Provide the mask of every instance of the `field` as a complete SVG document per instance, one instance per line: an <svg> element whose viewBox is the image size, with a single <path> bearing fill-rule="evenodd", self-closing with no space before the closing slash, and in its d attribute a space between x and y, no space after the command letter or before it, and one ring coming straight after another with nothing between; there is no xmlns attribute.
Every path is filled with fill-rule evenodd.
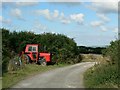
<svg viewBox="0 0 120 90"><path fill-rule="evenodd" d="M82 58L82 62L100 62L103 57L101 56L103 55L97 54L81 54Z"/></svg>

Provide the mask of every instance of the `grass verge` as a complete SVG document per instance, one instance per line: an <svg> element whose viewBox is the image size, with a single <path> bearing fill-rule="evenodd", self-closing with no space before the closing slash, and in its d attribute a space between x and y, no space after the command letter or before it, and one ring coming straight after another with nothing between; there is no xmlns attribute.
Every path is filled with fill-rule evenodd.
<svg viewBox="0 0 120 90"><path fill-rule="evenodd" d="M0 90L2 89L2 77L0 77Z"/></svg>
<svg viewBox="0 0 120 90"><path fill-rule="evenodd" d="M86 88L118 88L118 66L115 64L111 65L106 63L102 64L98 64L91 68L87 70L84 74L84 84Z"/></svg>
<svg viewBox="0 0 120 90"><path fill-rule="evenodd" d="M51 69L60 68L58 67L68 66L65 64L56 65L42 66L34 64L28 64L30 65L26 65L24 69L21 69L10 73L6 73L3 75L2 82L3 83L2 88L9 88L17 83L22 80L28 77L30 77L36 75L36 74L51 70Z"/></svg>

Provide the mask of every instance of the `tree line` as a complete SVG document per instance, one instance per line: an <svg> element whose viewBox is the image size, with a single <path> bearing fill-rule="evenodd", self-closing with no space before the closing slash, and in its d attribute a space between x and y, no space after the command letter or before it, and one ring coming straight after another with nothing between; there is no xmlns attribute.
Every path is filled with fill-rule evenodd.
<svg viewBox="0 0 120 90"><path fill-rule="evenodd" d="M102 54L102 51L107 48L105 47L92 47L82 46L78 46L78 52L81 54Z"/></svg>

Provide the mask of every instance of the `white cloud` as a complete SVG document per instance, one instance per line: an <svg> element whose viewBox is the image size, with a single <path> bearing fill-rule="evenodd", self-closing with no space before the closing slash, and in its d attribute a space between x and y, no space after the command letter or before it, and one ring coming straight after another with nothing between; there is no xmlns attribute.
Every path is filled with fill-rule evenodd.
<svg viewBox="0 0 120 90"><path fill-rule="evenodd" d="M56 18L59 16L59 11L58 10L54 10L53 17Z"/></svg>
<svg viewBox="0 0 120 90"><path fill-rule="evenodd" d="M9 19L4 19L4 17L0 16L0 21L1 23L10 24L11 22L11 20Z"/></svg>
<svg viewBox="0 0 120 90"><path fill-rule="evenodd" d="M120 0L103 0L105 1L97 0L89 0L92 2L107 2L105 3L110 2L118 2Z"/></svg>
<svg viewBox="0 0 120 90"><path fill-rule="evenodd" d="M65 18L63 11L62 13L61 13L59 18L61 19Z"/></svg>
<svg viewBox="0 0 120 90"><path fill-rule="evenodd" d="M116 2L120 1L120 0L103 0L105 1L99 0L3 0L3 2Z"/></svg>
<svg viewBox="0 0 120 90"><path fill-rule="evenodd" d="M33 2L35 1L31 2L16 2L16 6L33 6L38 4L38 2Z"/></svg>
<svg viewBox="0 0 120 90"><path fill-rule="evenodd" d="M68 19L63 19L60 21L64 24L68 24L72 22Z"/></svg>
<svg viewBox="0 0 120 90"><path fill-rule="evenodd" d="M90 26L97 27L103 25L103 22L99 21L94 21L90 23L92 25Z"/></svg>
<svg viewBox="0 0 120 90"><path fill-rule="evenodd" d="M106 32L107 30L108 29L104 26L100 26L101 31Z"/></svg>
<svg viewBox="0 0 120 90"><path fill-rule="evenodd" d="M34 28L37 30L43 30L43 31L47 29L48 28L44 25L40 23L38 23Z"/></svg>
<svg viewBox="0 0 120 90"><path fill-rule="evenodd" d="M13 0L1 0L1 2L13 2Z"/></svg>
<svg viewBox="0 0 120 90"><path fill-rule="evenodd" d="M118 33L118 28L114 28L113 32Z"/></svg>
<svg viewBox="0 0 120 90"><path fill-rule="evenodd" d="M22 18L22 13L20 9L16 8L11 10L11 15L16 18L22 20L24 20L23 16Z"/></svg>
<svg viewBox="0 0 120 90"><path fill-rule="evenodd" d="M3 17L1 15L0 18L0 22L2 22Z"/></svg>
<svg viewBox="0 0 120 90"><path fill-rule="evenodd" d="M35 22L33 24L34 27L32 28L38 31L41 31L39 30L43 31L47 30L47 26L42 24L42 23L37 20L35 20Z"/></svg>
<svg viewBox="0 0 120 90"><path fill-rule="evenodd" d="M72 22L73 21L78 23L79 24L83 24L84 18L84 14L81 13L77 14L70 14L72 15L65 16L63 12L60 13L58 10L54 10L53 12L49 11L49 9L46 9L42 10L35 10L34 13L35 15L39 15L45 17L46 19L54 21L57 20L64 24L68 24Z"/></svg>
<svg viewBox="0 0 120 90"><path fill-rule="evenodd" d="M47 9L43 10L36 10L35 13L37 15L41 15L45 17L46 19L51 20L52 18L50 14L50 11Z"/></svg>
<svg viewBox="0 0 120 90"><path fill-rule="evenodd" d="M79 24L82 24L84 20L84 14L80 13L78 14L74 14L70 15L70 19L73 20Z"/></svg>
<svg viewBox="0 0 120 90"><path fill-rule="evenodd" d="M110 19L106 16L104 15L106 14L97 14L97 16L101 19L106 22L110 21Z"/></svg>
<svg viewBox="0 0 120 90"><path fill-rule="evenodd" d="M93 3L89 6L87 6L98 13L102 13L106 14L113 13L117 13L118 9L118 2L91 2Z"/></svg>
<svg viewBox="0 0 120 90"><path fill-rule="evenodd" d="M42 0L2 0L2 2L40 2Z"/></svg>
<svg viewBox="0 0 120 90"><path fill-rule="evenodd" d="M62 12L59 17L60 21L62 22L60 23L67 24L71 23L71 21L69 17L65 17L64 13Z"/></svg>

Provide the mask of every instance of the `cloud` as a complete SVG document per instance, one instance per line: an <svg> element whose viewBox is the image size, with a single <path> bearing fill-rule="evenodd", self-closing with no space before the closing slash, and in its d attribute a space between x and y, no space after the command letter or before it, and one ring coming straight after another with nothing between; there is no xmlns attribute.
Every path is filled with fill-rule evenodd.
<svg viewBox="0 0 120 90"><path fill-rule="evenodd" d="M13 2L13 0L0 0L3 2Z"/></svg>
<svg viewBox="0 0 120 90"><path fill-rule="evenodd" d="M40 0L2 0L2 2L40 2Z"/></svg>
<svg viewBox="0 0 120 90"><path fill-rule="evenodd" d="M71 21L67 19L63 19L60 21L64 24L68 24L72 22Z"/></svg>
<svg viewBox="0 0 120 90"><path fill-rule="evenodd" d="M69 17L65 17L64 13L62 12L59 17L60 22L64 24L68 24L72 22L71 21Z"/></svg>
<svg viewBox="0 0 120 90"><path fill-rule="evenodd" d="M101 31L106 32L108 29L104 26L100 26Z"/></svg>
<svg viewBox="0 0 120 90"><path fill-rule="evenodd" d="M117 27L113 29L113 32L118 33L118 28Z"/></svg>
<svg viewBox="0 0 120 90"><path fill-rule="evenodd" d="M110 14L111 13L117 13L118 11L118 2L109 2L105 1L107 2L92 2L92 4L88 6L89 8L97 12L98 13Z"/></svg>
<svg viewBox="0 0 120 90"><path fill-rule="evenodd" d="M37 20L35 20L35 22L33 24L34 27L32 28L36 30L40 30L44 31L48 29L46 25L44 25L40 22Z"/></svg>
<svg viewBox="0 0 120 90"><path fill-rule="evenodd" d="M79 24L83 24L84 18L84 14L80 13L76 14L71 14L67 16L66 17L62 11L61 14L58 10L54 10L52 13L49 9L45 9L43 10L37 10L33 11L35 15L43 16L44 17L48 20L56 21L57 20L64 24L68 24L72 22L72 21L78 23Z"/></svg>
<svg viewBox="0 0 120 90"><path fill-rule="evenodd" d="M2 22L3 18L4 17L0 16L0 22Z"/></svg>
<svg viewBox="0 0 120 90"><path fill-rule="evenodd" d="M64 19L65 17L64 13L62 11L59 18L60 19Z"/></svg>
<svg viewBox="0 0 120 90"><path fill-rule="evenodd" d="M118 0L103 0L105 1L97 0L89 0L92 2L118 2Z"/></svg>
<svg viewBox="0 0 120 90"><path fill-rule="evenodd" d="M104 14L97 14L98 17L102 20L106 22L110 21L110 19Z"/></svg>
<svg viewBox="0 0 120 90"><path fill-rule="evenodd" d="M83 24L84 18L84 14L81 13L77 14L73 14L66 16L65 16L63 12L61 13L59 18L62 23L64 24L68 24L72 22L73 21L77 23L78 24Z"/></svg>
<svg viewBox="0 0 120 90"><path fill-rule="evenodd" d="M92 26L98 28L100 28L101 31L104 32L108 31L108 29L105 25L104 27L104 22L100 21L94 21L90 23L91 25Z"/></svg>
<svg viewBox="0 0 120 90"><path fill-rule="evenodd" d="M38 4L39 3L34 1L32 2L16 2L16 6L33 6Z"/></svg>
<svg viewBox="0 0 120 90"><path fill-rule="evenodd" d="M58 10L54 10L53 17L53 18L57 18L59 15L59 11Z"/></svg>
<svg viewBox="0 0 120 90"><path fill-rule="evenodd" d="M51 20L52 20L50 13L51 12L47 9L43 9L45 10L38 10L34 11L36 15L41 15L45 17L46 19Z"/></svg>
<svg viewBox="0 0 120 90"><path fill-rule="evenodd" d="M2 2L2 6L0 5L2 8L2 9L13 8L26 7L30 7L35 6L40 2ZM1 3L0 2L0 4L1 4Z"/></svg>
<svg viewBox="0 0 120 90"><path fill-rule="evenodd" d="M70 19L78 23L78 24L82 24L84 20L84 14L80 13L78 14L74 14L70 15Z"/></svg>
<svg viewBox="0 0 120 90"><path fill-rule="evenodd" d="M4 17L0 16L0 22L6 24L10 24L11 22L11 20L9 19L4 19Z"/></svg>
<svg viewBox="0 0 120 90"><path fill-rule="evenodd" d="M35 15L39 15L44 17L49 20L54 20L58 18L59 16L59 11L57 10L52 11L54 12L50 12L49 9L45 9L43 10L37 10L33 11L35 12Z"/></svg>
<svg viewBox="0 0 120 90"><path fill-rule="evenodd" d="M22 17L22 13L20 9L16 8L11 10L11 15L16 18L20 20L26 20Z"/></svg>
<svg viewBox="0 0 120 90"><path fill-rule="evenodd" d="M94 21L90 23L92 25L90 26L97 27L104 25L103 24L103 22L101 21Z"/></svg>

